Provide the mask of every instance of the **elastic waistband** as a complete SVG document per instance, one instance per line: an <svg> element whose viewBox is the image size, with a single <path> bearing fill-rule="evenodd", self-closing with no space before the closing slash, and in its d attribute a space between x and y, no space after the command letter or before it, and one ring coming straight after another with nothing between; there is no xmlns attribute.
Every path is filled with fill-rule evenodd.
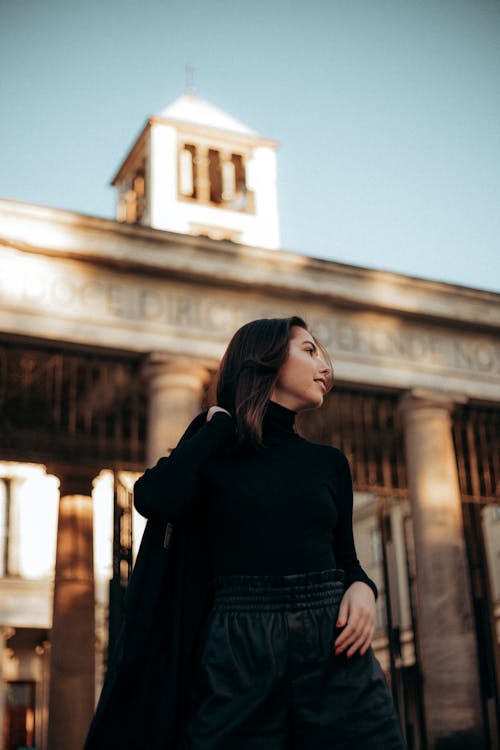
<svg viewBox="0 0 500 750"><path fill-rule="evenodd" d="M294 574L230 575L221 575L214 578L215 589L213 607L219 610L228 611L238 611L261 610L266 611L308 609L338 603L343 595L344 587L344 571L339 568Z"/></svg>

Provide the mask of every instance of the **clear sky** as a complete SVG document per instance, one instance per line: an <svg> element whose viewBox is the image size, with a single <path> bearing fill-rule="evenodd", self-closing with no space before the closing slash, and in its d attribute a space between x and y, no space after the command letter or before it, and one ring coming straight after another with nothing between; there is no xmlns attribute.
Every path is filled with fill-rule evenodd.
<svg viewBox="0 0 500 750"><path fill-rule="evenodd" d="M266 136L278 140L279 195L283 250L500 292L500 0L134 0L0 0L0 196L113 219L115 202L109 182L146 120L184 92L186 62L194 67L197 93Z"/></svg>

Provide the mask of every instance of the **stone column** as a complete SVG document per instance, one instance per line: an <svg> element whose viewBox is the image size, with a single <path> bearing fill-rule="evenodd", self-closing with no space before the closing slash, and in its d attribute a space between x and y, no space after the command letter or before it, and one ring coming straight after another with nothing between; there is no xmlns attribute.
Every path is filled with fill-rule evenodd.
<svg viewBox="0 0 500 750"><path fill-rule="evenodd" d="M148 360L145 371L149 386L148 432L146 459L148 467L154 465L160 457L168 455L170 448L174 448L189 423L200 410L204 387L209 382L210 373L207 367L193 359L158 353L153 353Z"/></svg>
<svg viewBox="0 0 500 750"><path fill-rule="evenodd" d="M484 747L478 663L473 616L469 568L467 562L458 474L451 429L451 416L453 401L449 395L418 390L406 394L401 402L404 423L408 478L414 527L417 580L417 620L419 655L422 667L425 714L429 750L466 747L471 750Z"/></svg>
<svg viewBox="0 0 500 750"><path fill-rule="evenodd" d="M95 663L94 602L92 488L92 472L68 473L55 468L51 471L61 477L53 606L53 621L50 639L51 643L48 746L52 750L78 750L82 747L93 714L95 702Z"/></svg>
<svg viewBox="0 0 500 750"><path fill-rule="evenodd" d="M196 187L198 200L204 203L210 203L210 178L209 167L210 163L208 147L202 146L201 145L197 147L197 154L195 158L196 161L197 173Z"/></svg>
<svg viewBox="0 0 500 750"><path fill-rule="evenodd" d="M6 628L0 625L0 750L5 750L5 732L4 734L5 718L6 692L6 686L4 678L4 671L3 667L4 663L6 643L7 639L12 633L12 629Z"/></svg>

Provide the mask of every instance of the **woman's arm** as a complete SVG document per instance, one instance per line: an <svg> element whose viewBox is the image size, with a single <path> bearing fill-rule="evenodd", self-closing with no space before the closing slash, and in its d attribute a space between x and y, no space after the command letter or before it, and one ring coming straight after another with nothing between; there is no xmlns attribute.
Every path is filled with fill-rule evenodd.
<svg viewBox="0 0 500 750"><path fill-rule="evenodd" d="M209 415L209 421L205 421L199 429L193 429L194 423L200 420L201 414L193 421L169 456L161 458L153 468L147 469L134 485L134 504L139 513L145 517L168 521L175 521L190 504L197 494L199 487L199 470L204 462L219 449L233 441L235 434L234 420L229 413L220 409L214 412L211 408Z"/></svg>
<svg viewBox="0 0 500 750"><path fill-rule="evenodd" d="M377 587L360 565L355 549L352 520L353 510L353 496L352 479L349 464L344 454L338 450L336 476L337 500L339 519L334 535L334 552L337 565L345 571L346 590L340 604L337 625L343 629L335 642L335 654L338 655L344 651L349 659L357 650L361 655L366 652L372 641L375 625L375 601L378 595Z"/></svg>
<svg viewBox="0 0 500 750"><path fill-rule="evenodd" d="M340 451L336 449L336 488L336 498L338 514L338 523L334 533L334 554L337 566L345 571L345 583L347 588L353 583L358 581L363 582L371 588L376 599L379 594L375 583L366 573L361 566L357 556L353 534L353 525L352 521L353 511L353 490L351 472L346 456Z"/></svg>

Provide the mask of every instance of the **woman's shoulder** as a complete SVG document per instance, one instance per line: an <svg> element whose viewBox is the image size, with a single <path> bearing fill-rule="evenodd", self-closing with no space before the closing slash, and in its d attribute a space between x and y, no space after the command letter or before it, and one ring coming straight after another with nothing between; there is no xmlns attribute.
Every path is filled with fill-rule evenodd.
<svg viewBox="0 0 500 750"><path fill-rule="evenodd" d="M190 438L204 425L208 411L209 410L205 409L197 414L190 422L186 428L179 441L181 442Z"/></svg>
<svg viewBox="0 0 500 750"><path fill-rule="evenodd" d="M201 426L205 423L208 411L208 409L203 409L205 410L201 411L193 417L186 430L194 429L194 430Z"/></svg>
<svg viewBox="0 0 500 750"><path fill-rule="evenodd" d="M208 409L204 409L194 416L189 425L188 429L193 426L194 427L200 426L205 423L208 412Z"/></svg>
<svg viewBox="0 0 500 750"><path fill-rule="evenodd" d="M210 432L222 436L232 436L234 432L235 426L234 420L226 411L220 410L213 413L209 421L207 423L207 416L210 410L206 409L196 415L191 421L187 427L179 442L190 439L202 428L206 427Z"/></svg>

